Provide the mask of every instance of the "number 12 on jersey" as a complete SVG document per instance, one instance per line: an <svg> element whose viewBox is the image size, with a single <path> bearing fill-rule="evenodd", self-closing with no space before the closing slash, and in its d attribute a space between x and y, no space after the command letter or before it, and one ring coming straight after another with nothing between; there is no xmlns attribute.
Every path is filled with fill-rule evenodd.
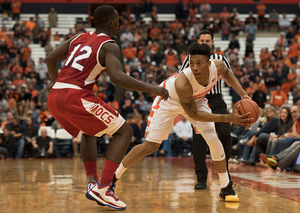
<svg viewBox="0 0 300 213"><path fill-rule="evenodd" d="M79 45L75 46L73 50L65 63L65 66L69 66L67 65L72 61L71 67L76 69L80 71L82 71L84 68L85 67L77 62L84 59L86 59L90 56L92 52L92 48L89 46L85 46L80 49L79 52L83 52L81 55L77 55L75 58L74 56L78 49L81 47L81 44L77 44ZM85 51L84 53L83 51ZM73 61L72 60L73 58Z"/></svg>

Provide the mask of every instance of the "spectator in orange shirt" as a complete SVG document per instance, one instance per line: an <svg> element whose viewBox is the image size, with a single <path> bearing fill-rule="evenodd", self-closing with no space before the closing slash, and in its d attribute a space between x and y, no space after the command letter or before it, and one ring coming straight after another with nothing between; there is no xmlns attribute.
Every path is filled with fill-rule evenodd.
<svg viewBox="0 0 300 213"><path fill-rule="evenodd" d="M261 68L266 69L264 68L269 68L270 66L270 58L272 54L268 51L268 48L265 48L261 50L260 58L261 60L259 66Z"/></svg>
<svg viewBox="0 0 300 213"><path fill-rule="evenodd" d="M224 51L221 51L220 47L217 47L215 52L214 50L214 52L215 54L224 55Z"/></svg>
<svg viewBox="0 0 300 213"><path fill-rule="evenodd" d="M16 87L19 85L17 84L25 84L25 82L22 78L22 74L20 73L16 73L16 78L17 79L13 80L12 84Z"/></svg>
<svg viewBox="0 0 300 213"><path fill-rule="evenodd" d="M25 67L27 66L27 62L30 57L31 52L31 48L29 47L27 42L25 42L24 46L20 51L22 58L22 67L26 68Z"/></svg>
<svg viewBox="0 0 300 213"><path fill-rule="evenodd" d="M178 19L177 18L173 24L172 22L171 29L173 32L174 32L178 30L183 29L183 25L180 23Z"/></svg>
<svg viewBox="0 0 300 213"><path fill-rule="evenodd" d="M270 103L272 106L280 108L283 104L287 104L287 100L288 100L286 95L282 90L281 92L281 88L278 84L278 86L276 86L276 90L273 91L270 96Z"/></svg>
<svg viewBox="0 0 300 213"><path fill-rule="evenodd" d="M19 61L16 61L16 63L13 67L12 69L12 73L16 74L19 73L23 74L23 68L19 65Z"/></svg>
<svg viewBox="0 0 300 213"><path fill-rule="evenodd" d="M26 25L25 26L30 29L31 32L36 24L33 18L34 17L30 17L30 20L26 22Z"/></svg>
<svg viewBox="0 0 300 213"><path fill-rule="evenodd" d="M227 10L227 7L224 6L223 9L220 14L220 18L223 20L225 20L229 18L230 18L230 14Z"/></svg>
<svg viewBox="0 0 300 213"><path fill-rule="evenodd" d="M294 39L291 39L291 46L290 44L288 54L292 64L296 64L298 60L298 53L300 49L300 45L297 43L296 43Z"/></svg>
<svg viewBox="0 0 300 213"><path fill-rule="evenodd" d="M158 28L156 24L154 24L153 23L152 28L149 33L149 36L151 40L159 40L161 35L161 29L159 27Z"/></svg>
<svg viewBox="0 0 300 213"><path fill-rule="evenodd" d="M17 0L13 0L13 3L11 5L12 12L12 16L13 20L17 20L15 19L19 20L20 19L21 7L21 2Z"/></svg>
<svg viewBox="0 0 300 213"><path fill-rule="evenodd" d="M167 54L165 55L166 61L166 65L169 66L169 65L174 67L178 66L179 63L178 56L175 54L174 53L172 50L169 50Z"/></svg>
<svg viewBox="0 0 300 213"><path fill-rule="evenodd" d="M61 38L59 34L58 35L58 31L56 31L53 37L53 41L61 41Z"/></svg>
<svg viewBox="0 0 300 213"><path fill-rule="evenodd" d="M262 1L261 2L260 0L258 5L256 5L257 13L259 21L258 25L259 29L265 30L264 29L265 19L264 14L265 16L266 7L267 6L263 4Z"/></svg>
<svg viewBox="0 0 300 213"><path fill-rule="evenodd" d="M123 49L123 53L125 58L130 61L134 59L137 53L137 51L135 47L132 47L132 43L128 43L128 46Z"/></svg>
<svg viewBox="0 0 300 213"><path fill-rule="evenodd" d="M246 90L246 94L247 92L248 96L252 98L253 94L257 89L258 91L258 87L256 88L254 88L254 84L251 80L249 83L249 86Z"/></svg>
<svg viewBox="0 0 300 213"><path fill-rule="evenodd" d="M292 87L294 87L296 85L296 81L299 81L300 77L296 72L296 67L294 66L292 66L291 69L292 72L288 74L288 79L291 86Z"/></svg>

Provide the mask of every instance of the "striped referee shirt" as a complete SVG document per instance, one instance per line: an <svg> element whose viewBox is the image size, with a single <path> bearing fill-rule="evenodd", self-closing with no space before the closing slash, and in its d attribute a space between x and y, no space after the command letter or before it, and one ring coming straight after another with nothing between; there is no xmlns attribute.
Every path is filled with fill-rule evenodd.
<svg viewBox="0 0 300 213"><path fill-rule="evenodd" d="M230 65L228 61L224 56L217 54L213 53L210 58L211 59L218 59L223 61L227 68L231 71L232 71ZM222 94L221 87L221 79L218 79L218 80L214 87L210 90L209 94ZM180 72L184 69L189 67L189 62L190 56L188 55L183 62L182 66L179 71Z"/></svg>

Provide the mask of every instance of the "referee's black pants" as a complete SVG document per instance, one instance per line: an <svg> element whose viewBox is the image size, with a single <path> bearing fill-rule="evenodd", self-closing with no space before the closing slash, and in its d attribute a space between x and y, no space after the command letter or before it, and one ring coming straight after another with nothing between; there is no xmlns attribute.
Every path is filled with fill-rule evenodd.
<svg viewBox="0 0 300 213"><path fill-rule="evenodd" d="M205 181L206 183L208 172L205 161L206 159L206 154L208 146L201 134L195 134L195 132L193 129L193 155L195 166L195 174L196 172L198 182L201 181ZM219 138L223 145L226 157L226 164L228 169L228 160L231 154L231 148L230 123L220 122L215 122L215 127ZM227 110L227 106L220 94L207 94L206 97L208 100L209 105L213 113L220 114L228 114ZM230 179L230 174L229 177Z"/></svg>

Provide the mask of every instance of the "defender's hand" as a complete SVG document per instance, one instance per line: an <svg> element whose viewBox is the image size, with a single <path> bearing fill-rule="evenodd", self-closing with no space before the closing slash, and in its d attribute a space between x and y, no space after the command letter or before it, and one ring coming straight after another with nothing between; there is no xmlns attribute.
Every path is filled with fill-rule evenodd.
<svg viewBox="0 0 300 213"><path fill-rule="evenodd" d="M167 100L169 96L169 94L168 90L163 87L160 87L156 86L152 88L150 92L155 95L157 96L161 96L163 100Z"/></svg>

